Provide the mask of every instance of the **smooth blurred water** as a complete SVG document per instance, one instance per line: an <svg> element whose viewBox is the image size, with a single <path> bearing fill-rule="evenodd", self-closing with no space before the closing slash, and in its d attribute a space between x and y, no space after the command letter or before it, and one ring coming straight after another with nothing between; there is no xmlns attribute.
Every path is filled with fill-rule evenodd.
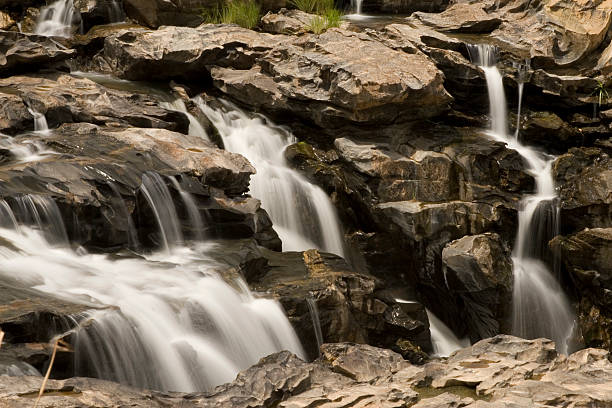
<svg viewBox="0 0 612 408"><path fill-rule="evenodd" d="M222 108L212 108L199 97L193 100L212 122L219 132L226 149L245 156L253 165L258 172L251 178L250 191L253 196L261 200L263 208L268 212L273 222L273 226L283 242L283 251L297 251L316 248L342 256L344 255L344 241L339 221L334 207L326 193L322 189L308 181L296 171L288 166L284 153L286 147L296 142L295 137L282 128L275 126L262 116L250 116L236 106L228 103Z"/></svg>
<svg viewBox="0 0 612 408"><path fill-rule="evenodd" d="M35 29L35 34L46 36L69 37L71 36L72 24L75 12L73 0L57 0L57 1L48 6L44 7L42 10Z"/></svg>
<svg viewBox="0 0 612 408"><path fill-rule="evenodd" d="M557 194L552 173L552 164L555 158L520 143L517 136L509 134L507 108L502 76L496 65L496 47L481 44L468 47L473 60L485 73L489 95L491 122L491 137L507 144L508 147L517 151L525 161L527 172L534 177L537 189L536 193L523 198L519 206L519 225L515 244L512 255L514 276L512 326L512 333L523 338L532 338L545 337L554 340L559 351L567 354L570 349L570 344L574 329L575 317L567 297L546 264L542 260L547 250L547 242L558 233L559 225L557 206Z"/></svg>

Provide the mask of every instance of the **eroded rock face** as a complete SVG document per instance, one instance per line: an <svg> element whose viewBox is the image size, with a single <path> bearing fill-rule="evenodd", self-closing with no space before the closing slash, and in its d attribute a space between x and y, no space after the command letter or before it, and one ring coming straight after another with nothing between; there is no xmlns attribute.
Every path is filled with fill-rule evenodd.
<svg viewBox="0 0 612 408"><path fill-rule="evenodd" d="M506 48L523 55L548 60L559 65L567 65L578 61L600 46L612 22L612 17L609 12L612 7L612 2L608 1L586 2L566 2L555 0L538 1L516 0L497 2L492 0L480 1L467 0L458 2L439 14L416 13L414 17L423 23L444 31L488 33Z"/></svg>
<svg viewBox="0 0 612 408"><path fill-rule="evenodd" d="M109 89L90 80L58 72L53 72L46 74L33 74L0 79L0 98L4 98L7 102L4 109L7 114L4 120L0 119L0 123L4 122L0 128L0 132L14 134L24 130L33 129L34 123L32 114L28 111L28 107L45 116L50 127L54 127L62 123L83 122L101 125L126 125L147 128L160 128L187 133L189 121L183 113L166 109L159 106L160 99L153 96Z"/></svg>
<svg viewBox="0 0 612 408"><path fill-rule="evenodd" d="M27 34L11 31L0 31L0 75L5 76L18 70L29 71L35 68L37 69L50 64L63 61L75 55L75 51L67 48L61 44L50 38L31 34Z"/></svg>
<svg viewBox="0 0 612 408"><path fill-rule="evenodd" d="M243 266L247 281L254 290L271 294L278 298L299 335L307 351L314 359L318 354L312 313L309 309L308 299L317 306L324 342L349 341L391 347L399 340L408 340L424 350L431 350L429 324L424 307L417 303L398 303L394 298L384 294L382 283L373 277L353 271L344 260L334 255L322 253L316 250L311 250L301 253L278 253L262 250L260 257L264 258L267 266L263 268L258 264L251 261L250 266Z"/></svg>
<svg viewBox="0 0 612 408"><path fill-rule="evenodd" d="M205 78L208 65L229 65L241 69L247 69L253 65L255 57L270 49L284 38L259 33L233 25L216 25L206 24L197 28L166 26L154 31L143 29L131 29L120 32L106 39L103 54L99 57L104 59L114 74L123 78L135 80L176 78L176 77L199 80Z"/></svg>
<svg viewBox="0 0 612 408"><path fill-rule="evenodd" d="M573 148L567 153L559 157L554 163L553 168L556 183L560 189L561 209L564 222L564 230L574 231L589 227L607 227L612 225L612 161L607 153L598 148Z"/></svg>
<svg viewBox="0 0 612 408"><path fill-rule="evenodd" d="M227 68L212 68L211 73L215 86L232 97L255 108L263 108L269 111L291 111L322 126L337 127L344 121L363 123L386 123L434 116L447 109L447 105L451 98L443 87L443 76L426 56L419 54L408 54L392 50L364 34L356 33L340 29L330 29L318 36L310 35L282 42L258 59L257 63L249 70L238 70ZM327 72L323 77L319 72Z"/></svg>
<svg viewBox="0 0 612 408"><path fill-rule="evenodd" d="M512 263L510 257L510 252L497 234L486 233L481 235L467 236L446 245L442 252L442 261L444 265L445 280L451 291L462 297L466 305L469 330L473 338L477 336L480 339L494 336L500 333L501 327L508 315L508 305L511 301L512 295Z"/></svg>
<svg viewBox="0 0 612 408"><path fill-rule="evenodd" d="M580 322L584 340L587 346L607 348L612 350L612 342L610 329L612 325L612 228L588 228L566 237L560 236L554 238L550 244L552 248L562 259L566 268L571 275L582 297L580 304Z"/></svg>
<svg viewBox="0 0 612 408"><path fill-rule="evenodd" d="M553 403L562 406L608 406L612 401L612 364L608 359L609 353L599 349L585 349L569 356L557 355L553 343L546 339L524 340L509 336L496 336L455 353L447 360L432 362L422 367L412 366L394 352L369 346L344 343L322 345L320 358L308 364L285 351L264 358L257 364L241 372L233 382L218 387L210 393L199 394L162 393L135 389L98 380L77 378L62 381L50 380L40 406L45 407L83 406L89 407L119 403L137 407L179 406L184 407L263 407L274 406L286 408L307 407L325 407L444 408L458 407L473 408L509 408L524 407L545 408ZM7 407L19 407L29 397L37 394L42 379L38 377L0 377L0 396Z"/></svg>
<svg viewBox="0 0 612 408"><path fill-rule="evenodd" d="M260 24L263 31L274 34L297 34L304 33L308 30L306 28L316 16L296 9L282 9L275 13L270 12L263 16Z"/></svg>

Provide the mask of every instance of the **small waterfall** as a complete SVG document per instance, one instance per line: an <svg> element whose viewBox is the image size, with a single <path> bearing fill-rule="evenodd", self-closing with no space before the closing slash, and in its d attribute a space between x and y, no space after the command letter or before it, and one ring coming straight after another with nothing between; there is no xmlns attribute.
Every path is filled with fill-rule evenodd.
<svg viewBox="0 0 612 408"><path fill-rule="evenodd" d="M49 241L59 244L68 244L68 238L61 214L60 210L54 200L48 197L33 194L29 194L14 198L17 208L12 209L14 215L11 220L16 221L21 225L31 226L43 232Z"/></svg>
<svg viewBox="0 0 612 408"><path fill-rule="evenodd" d="M434 356L447 357L452 353L457 350L471 346L468 338L460 339L453 333L451 329L447 326L436 316L430 311L426 309L427 314L430 326L430 331Z"/></svg>
<svg viewBox="0 0 612 408"><path fill-rule="evenodd" d="M320 350L321 346L323 343L323 338L321 326L320 322L319 313L318 307L315 300L311 295L306 299L307 303L313 324L315 335L317 341L318 349L316 350Z"/></svg>
<svg viewBox="0 0 612 408"><path fill-rule="evenodd" d="M200 137L205 140L209 140L208 136L205 129L197 119L188 110L183 99L178 98L170 102L161 102L160 106L166 109L171 110L178 111L184 113L188 117L190 125L189 126L189 135Z"/></svg>
<svg viewBox="0 0 612 408"><path fill-rule="evenodd" d="M284 156L285 147L297 141L294 137L279 127L271 125L262 116L250 117L234 105L224 102L224 108L211 108L200 97L193 100L218 129L227 150L244 155L258 171L251 179L251 194L262 201L262 205L268 212L283 243L283 249L287 251L297 251L316 248L342 256L344 255L342 232L335 209L326 193L320 188L310 183L296 171L289 167Z"/></svg>
<svg viewBox="0 0 612 408"><path fill-rule="evenodd" d="M45 115L36 111L30 107L28 107L28 110L30 114L34 117L34 128L35 132L38 132L42 134L47 134L49 133L49 129L47 121Z"/></svg>
<svg viewBox="0 0 612 408"><path fill-rule="evenodd" d="M356 15L361 15L362 13L362 6L363 0L351 0L351 5Z"/></svg>
<svg viewBox="0 0 612 408"><path fill-rule="evenodd" d="M71 36L72 24L74 18L75 12L73 0L58 0L50 5L43 8L35 29L35 34L46 36L69 37Z"/></svg>
<svg viewBox="0 0 612 408"><path fill-rule="evenodd" d="M518 99L517 120L515 132L515 139L519 140L518 139L520 131L521 120L522 106L522 102L523 96L524 86L528 72L530 68L531 63L530 59L526 59L524 64L519 64L514 67L517 69L518 95Z"/></svg>
<svg viewBox="0 0 612 408"><path fill-rule="evenodd" d="M191 194L185 191L184 190L174 176L169 178L175 188L179 193L185 207L186 208L190 223L190 227L193 231L193 239L200 241L204 241L204 223L200 214L200 212L194 199Z"/></svg>
<svg viewBox="0 0 612 408"><path fill-rule="evenodd" d="M169 253L157 253L135 258L112 258L50 245L38 231L22 226L20 230L0 229L0 240L9 243L0 250L0 275L7 279L15 279L29 286L62 298L96 307L83 318L71 338L74 348L76 375L98 377L144 388L189 392L209 390L215 386L233 380L238 372L254 364L262 357L281 350L289 350L304 358L303 350L289 322L277 302L252 296L243 282L234 288L221 279L218 272L227 266L215 264L206 254L220 250L214 244L200 244L194 248L176 247ZM106 309L98 309L105 305L113 306Z"/></svg>
<svg viewBox="0 0 612 408"><path fill-rule="evenodd" d="M181 226L171 194L164 180L159 174L152 172L146 172L142 177L142 183L140 189L154 213L159 229L163 248L168 252L172 247L183 244L183 236Z"/></svg>
<svg viewBox="0 0 612 408"><path fill-rule="evenodd" d="M59 154L51 150L43 142L26 138L12 137L0 134L0 147L9 151L14 159L19 163L23 163L39 161L51 155Z"/></svg>
<svg viewBox="0 0 612 408"><path fill-rule="evenodd" d="M112 23L116 23L121 22L125 20L125 15L120 1L116 0L110 0L109 7L109 21Z"/></svg>
<svg viewBox="0 0 612 408"><path fill-rule="evenodd" d="M554 218L559 213L555 206L557 199L551 168L555 157L546 155L519 143L516 138L509 136L507 129L506 99L501 75L496 66L495 49L488 45L472 45L468 47L473 61L483 69L486 77L489 95L492 124L491 135L494 139L502 141L521 155L526 163L529 173L535 178L537 189L536 195L524 197L520 204L519 213L519 226L512 256L514 269L513 310L512 334L525 338L547 337L555 341L560 352L567 353L570 347L569 342L574 330L574 316L568 300L558 282L553 276L543 260L547 242L552 238L550 231L558 228L558 221Z"/></svg>

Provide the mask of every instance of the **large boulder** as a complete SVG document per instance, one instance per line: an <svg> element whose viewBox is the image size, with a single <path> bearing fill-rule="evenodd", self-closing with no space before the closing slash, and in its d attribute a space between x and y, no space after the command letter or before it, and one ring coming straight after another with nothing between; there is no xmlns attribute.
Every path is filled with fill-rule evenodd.
<svg viewBox="0 0 612 408"><path fill-rule="evenodd" d="M321 126L336 128L347 121L368 124L398 122L435 116L446 110L451 99L443 86L443 76L431 60L421 53L409 54L391 49L364 34L338 29L330 29L320 35L308 35L283 41L259 58L251 69L241 69L214 67L211 71L215 86L225 93L249 106L277 112L292 112Z"/></svg>
<svg viewBox="0 0 612 408"><path fill-rule="evenodd" d="M582 299L579 306L579 320L583 337L586 345L592 347L600 347L612 350L612 228L586 228L575 234L567 236L557 236L551 241L550 245L563 262L566 269L570 273Z"/></svg>
<svg viewBox="0 0 612 408"><path fill-rule="evenodd" d="M205 76L208 65L230 65L237 68L246 69L252 66L256 57L269 50L277 43L283 40L284 36L274 36L257 32L232 25L219 25L205 24L196 28L167 26L157 30L135 29L122 30L106 39L103 52L100 57L114 74L120 77L133 80L142 80L176 78L183 78L200 80Z"/></svg>
<svg viewBox="0 0 612 408"><path fill-rule="evenodd" d="M572 148L565 154L559 157L552 166L556 184L559 188L561 204L561 213L564 221L562 227L566 231L570 232L593 227L607 227L612 225L612 161L607 153L599 148Z"/></svg>
<svg viewBox="0 0 612 408"><path fill-rule="evenodd" d="M487 233L481 235L467 236L446 245L442 252L442 261L444 265L445 280L450 290L462 297L467 310L467 316L471 334L479 339L490 337L500 333L503 324L508 315L508 306L512 297L512 263L508 249L497 234Z"/></svg>
<svg viewBox="0 0 612 408"><path fill-rule="evenodd" d="M0 75L4 76L20 71L30 71L34 68L38 69L47 65L65 60L75 55L75 51L67 48L63 45L50 38L31 34L27 34L11 31L0 31Z"/></svg>

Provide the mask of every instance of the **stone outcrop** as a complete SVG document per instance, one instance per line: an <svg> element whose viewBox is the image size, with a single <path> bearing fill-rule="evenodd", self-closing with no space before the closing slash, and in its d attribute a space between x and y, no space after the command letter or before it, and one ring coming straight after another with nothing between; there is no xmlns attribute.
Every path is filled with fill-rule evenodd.
<svg viewBox="0 0 612 408"><path fill-rule="evenodd" d="M106 38L103 53L99 56L104 62L99 65L108 66L112 73L120 77L133 80L179 78L201 80L209 65L231 66L241 69L247 69L252 66L256 57L269 50L284 38L256 32L236 26L228 25L213 25L207 24L197 28L166 26L154 31L143 29L128 29Z"/></svg>
<svg viewBox="0 0 612 408"><path fill-rule="evenodd" d="M491 33L491 37L505 48L525 57L536 58L537 63L552 63L560 65L566 65L578 62L601 45L612 22L612 17L609 11L612 7L611 1L583 2L563 2L556 0L550 0L533 2L526 0L514 0L498 2L492 0L484 1L465 0L458 2L439 14L416 13L414 18L441 31L483 33Z"/></svg>
<svg viewBox="0 0 612 408"><path fill-rule="evenodd" d="M59 72L44 74L14 76L0 80L0 97L8 101L3 110L7 113L4 120L0 119L0 132L12 134L33 129L34 119L28 107L45 116L50 127L54 127L62 123L83 122L101 125L117 125L150 128L160 128L187 133L189 124L187 117L182 113L160 107L160 99L150 95L116 90L102 86L86 78L81 78Z"/></svg>
<svg viewBox="0 0 612 408"><path fill-rule="evenodd" d="M612 225L612 162L608 154L600 148L573 148L567 153L559 157L553 165L555 180L560 189L561 213L564 220L564 230L575 231L585 228L594 227L607 227Z"/></svg>
<svg viewBox="0 0 612 408"><path fill-rule="evenodd" d="M263 16L260 23L261 29L266 32L274 34L302 34L306 32L306 28L316 16L296 9L282 9L275 13L270 12Z"/></svg>
<svg viewBox="0 0 612 408"><path fill-rule="evenodd" d="M552 248L563 261L565 267L571 275L582 298L580 304L580 321L583 337L587 346L612 349L612 228L588 228L566 237L560 236L553 239L550 244Z"/></svg>
<svg viewBox="0 0 612 408"><path fill-rule="evenodd" d="M250 70L240 70L225 68L212 68L211 73L215 86L225 93L247 105L273 112L293 112L321 126L337 127L347 121L361 123L387 123L434 116L444 111L451 99L443 86L443 77L431 60L421 54L408 54L392 50L366 35L338 29L330 29L318 36L306 36L280 43L260 58ZM318 72L326 72L325 76L319 77Z"/></svg>
<svg viewBox="0 0 612 408"><path fill-rule="evenodd" d="M75 55L75 51L67 48L51 38L11 31L0 31L0 75L5 76L18 70L27 71L38 69L51 64L65 60Z"/></svg>
<svg viewBox="0 0 612 408"><path fill-rule="evenodd" d="M161 393L134 389L98 380L76 378L62 381L50 380L39 406L46 407L82 406L90 407L119 402L137 407L181 406L186 407L232 407L275 406L284 408L303 407L357 407L372 406L388 408L412 407L417 408L496 408L565 406L606 406L612 403L612 364L608 359L609 353L600 349L585 349L569 356L557 355L552 342L546 339L524 340L509 336L496 336L459 351L446 360L431 362L422 367L410 365L394 352L369 346L346 343L322 345L320 358L307 364L285 350L264 358L257 364L241 372L233 382L218 387L210 393L200 394ZM0 377L0 396L7 407L16 407L37 394L42 380L38 377Z"/></svg>

